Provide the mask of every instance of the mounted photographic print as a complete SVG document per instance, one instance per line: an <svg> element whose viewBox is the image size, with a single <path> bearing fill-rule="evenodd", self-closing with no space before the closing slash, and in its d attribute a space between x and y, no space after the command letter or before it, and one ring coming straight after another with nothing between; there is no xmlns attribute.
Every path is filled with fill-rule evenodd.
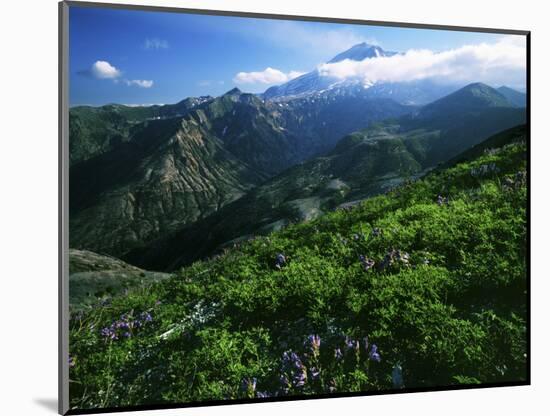
<svg viewBox="0 0 550 416"><path fill-rule="evenodd" d="M529 31L455 27L74 2L60 2L60 414L70 414L365 395L529 384Z"/></svg>

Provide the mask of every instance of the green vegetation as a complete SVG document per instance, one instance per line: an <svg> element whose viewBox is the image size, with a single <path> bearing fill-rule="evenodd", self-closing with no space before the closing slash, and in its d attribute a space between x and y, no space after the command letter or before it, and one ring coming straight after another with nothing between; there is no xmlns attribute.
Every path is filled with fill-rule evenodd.
<svg viewBox="0 0 550 416"><path fill-rule="evenodd" d="M300 394L363 391L526 380L526 151L524 129L509 131L496 148L484 145L452 167L437 169L420 180L406 182L383 195L372 197L352 208L338 209L309 222L291 225L271 234L236 245L211 260L198 261L150 287L133 289L87 311L72 314L70 326L70 402L74 409Z"/></svg>

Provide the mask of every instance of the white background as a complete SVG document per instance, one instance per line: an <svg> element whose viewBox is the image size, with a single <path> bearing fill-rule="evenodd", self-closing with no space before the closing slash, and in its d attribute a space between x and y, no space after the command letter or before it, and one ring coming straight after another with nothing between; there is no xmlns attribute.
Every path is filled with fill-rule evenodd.
<svg viewBox="0 0 550 416"><path fill-rule="evenodd" d="M57 36L57 0L12 0L2 2L0 17L0 273L0 415L37 416L55 413L57 389ZM491 415L548 414L550 407L549 331L550 278L546 269L548 259L548 156L550 151L549 74L549 16L544 1L466 0L457 1L395 0L341 0L322 3L318 0L280 0L265 2L254 0L180 0L126 0L138 4L143 4L363 19L532 30L532 342L532 386L522 387L279 403L199 408L137 413L141 415L237 415L324 414Z"/></svg>

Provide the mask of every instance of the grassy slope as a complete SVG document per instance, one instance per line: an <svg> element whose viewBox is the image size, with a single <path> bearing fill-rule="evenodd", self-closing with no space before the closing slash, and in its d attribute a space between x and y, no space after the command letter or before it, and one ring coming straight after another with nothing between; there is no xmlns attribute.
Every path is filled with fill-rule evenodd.
<svg viewBox="0 0 550 416"><path fill-rule="evenodd" d="M499 151L484 151L476 159L432 173L420 181L405 185L385 195L372 198L352 209L335 211L311 222L290 226L269 236L259 238L227 251L220 257L184 268L173 278L113 300L111 304L71 319L71 406L82 408L248 397L265 393L273 395L392 389L392 371L398 363L402 368L405 387L523 380L526 375L526 227L525 144L521 142L502 147ZM294 350L302 360L292 368L280 358L285 351ZM303 343L311 333L321 336L321 349ZM101 335L100 330L114 324L114 341ZM375 261L375 266L366 271L360 255ZM275 263L278 252L287 256L280 269ZM378 345L381 362L372 353L372 342ZM506 142L522 141L523 134L511 135ZM360 342L346 348L345 335ZM245 382L257 377L257 392ZM344 358L335 359L335 348L340 348ZM392 249L401 250L401 256L388 256ZM152 314L152 322L144 322L144 312ZM365 350L364 337L368 335L370 346ZM449 199L438 205L438 196Z"/></svg>

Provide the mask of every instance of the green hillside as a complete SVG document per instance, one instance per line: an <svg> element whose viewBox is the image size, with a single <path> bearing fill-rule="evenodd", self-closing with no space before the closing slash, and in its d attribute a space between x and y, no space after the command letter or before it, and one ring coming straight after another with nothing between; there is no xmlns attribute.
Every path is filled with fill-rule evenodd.
<svg viewBox="0 0 550 416"><path fill-rule="evenodd" d="M211 260L195 262L169 278L144 289L137 288L103 306L70 317L70 405L78 409L303 394L366 391L526 380L526 263L527 229L526 148L524 132L518 131L499 143L497 148L488 147L452 167L435 170L420 180L407 182L383 195L373 197L354 207L338 209L309 222L292 225L266 236L239 244Z"/></svg>

